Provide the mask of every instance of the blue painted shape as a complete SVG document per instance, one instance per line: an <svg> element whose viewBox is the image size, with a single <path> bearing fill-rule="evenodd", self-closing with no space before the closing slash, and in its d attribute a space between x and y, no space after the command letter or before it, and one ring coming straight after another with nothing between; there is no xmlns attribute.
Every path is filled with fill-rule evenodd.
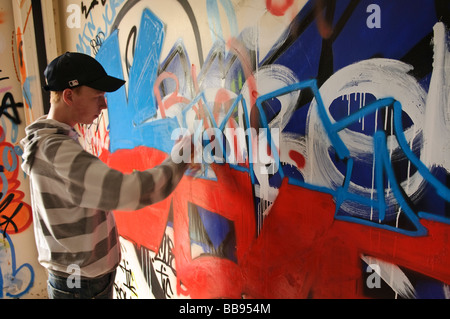
<svg viewBox="0 0 450 319"><path fill-rule="evenodd" d="M445 293L446 288L445 286L446 284L438 281L432 278L425 277L421 274L416 281L414 289L416 294L416 299L448 299Z"/></svg>
<svg viewBox="0 0 450 319"><path fill-rule="evenodd" d="M205 230L215 249L218 249L222 244L230 232L229 221L225 218L218 214L213 213L201 207L197 206L197 209Z"/></svg>
<svg viewBox="0 0 450 319"><path fill-rule="evenodd" d="M130 70L130 75L128 91L128 96L125 85L115 92L108 93L108 111L110 126L110 151L114 152L120 149L132 149L138 146L145 146L158 149L169 154L175 142L171 140L171 133L179 126L175 118L145 121L155 115L157 107L153 92L153 87L156 79L160 53L164 35L162 23L146 8L143 13L133 64ZM124 78L117 29L105 40L96 57L108 73L119 78Z"/></svg>
<svg viewBox="0 0 450 319"><path fill-rule="evenodd" d="M130 108L127 101L126 90L125 85L118 90L107 94L109 124L110 128L110 150L113 152L118 149L132 149L140 139L136 136L135 131L132 125L134 112ZM97 54L96 58L103 66L108 74L123 79L124 77L122 69L122 66L118 36L118 31L116 30L105 40Z"/></svg>
<svg viewBox="0 0 450 319"><path fill-rule="evenodd" d="M376 188L379 195L377 199L372 199L349 192L350 182L354 166L354 162L347 147L337 133L356 122L360 119L380 109L393 106L394 110L394 131L399 144L405 155L424 177L435 189L438 195L448 201L449 189L433 176L426 166L420 161L409 147L403 132L402 108L400 103L392 98L379 99L350 114L333 123L328 116L315 80L308 80L293 84L258 97L256 104L259 110L262 127L267 128L268 124L262 105L263 101L297 90L309 89L313 92L317 105L319 117L330 141L338 156L345 164L344 182L342 186L334 190L329 188L310 184L292 177L288 177L290 184L333 195L336 202L335 218L341 220L360 223L393 231L412 236L426 236L427 230L420 222L419 218L409 205L403 194L397 181L386 144L386 137L384 132L375 132L374 137L375 171ZM385 223L386 204L384 194L383 174L386 174L391 183L392 190L398 203L402 208L406 216L416 229L408 230L391 226ZM339 215L339 208L346 199L378 210L379 223L358 217L343 215ZM423 212L419 215L423 218L432 219L430 214ZM283 179L284 173L279 163L279 174ZM279 162L279 158L275 152L275 159ZM268 140L271 141L269 130ZM438 220L447 220L445 217Z"/></svg>
<svg viewBox="0 0 450 319"><path fill-rule="evenodd" d="M223 34L222 28L222 24L220 17L220 13L218 4L217 0L207 0L206 3L208 16L208 20L211 36L213 42L220 41L218 40L225 42L225 38ZM237 20L235 12L233 5L230 0L220 0L222 6L225 11L228 21L231 33L231 37L238 37L238 27Z"/></svg>
<svg viewBox="0 0 450 319"><path fill-rule="evenodd" d="M185 47L182 39L179 39L174 45L165 60L160 64L160 72L168 72L173 74L176 76L179 88L177 94L192 100L194 94L193 89L194 85L193 84L191 72L191 64ZM171 93L176 91L176 81L171 80L161 82L160 86L161 96L168 95ZM163 93L161 87L165 88Z"/></svg>
<svg viewBox="0 0 450 319"><path fill-rule="evenodd" d="M146 9L143 12L139 29L139 33L137 39L133 64L130 69L129 92L128 91L129 106L135 110L135 114L133 119L135 124L138 125L156 114L157 108L153 91L154 86L157 76L160 56L164 39L164 25L150 10Z"/></svg>
<svg viewBox="0 0 450 319"><path fill-rule="evenodd" d="M419 217L424 219L434 221L445 224L450 225L450 218L444 217L446 216L438 215L433 213L429 213L420 211L418 214Z"/></svg>
<svg viewBox="0 0 450 319"><path fill-rule="evenodd" d="M374 136L375 170L375 186L377 191L377 195L375 199L366 198L366 197L354 194L349 192L349 183L352 173L353 160L351 158L347 160L347 171L343 186L336 189L333 195L336 201L336 206L335 219L358 223L374 227L385 229L412 236L422 236L427 234L427 229L421 224L419 219L409 205L407 201L404 197L397 182L390 158L386 143L386 137L385 133L381 131L377 131ZM413 230L408 230L385 224L385 215L386 209L384 179L384 173L390 181L391 189L399 205L407 218L413 225L417 229ZM376 209L378 213L378 221L373 221L358 217L339 214L339 207L346 199Z"/></svg>
<svg viewBox="0 0 450 319"><path fill-rule="evenodd" d="M33 106L33 104L32 99L33 101L33 96L31 90L31 83L35 81L35 77L34 76L30 76L26 78L23 86L22 93L26 102L30 108L31 110Z"/></svg>
<svg viewBox="0 0 450 319"><path fill-rule="evenodd" d="M191 208L193 208L196 213L193 215L189 213L190 218L196 218L194 223L190 220L190 236L191 244L199 245L203 250L203 254L214 256L221 258L226 258L234 262L237 262L236 251L236 235L234 222L216 213L196 205L192 204Z"/></svg>
<svg viewBox="0 0 450 319"><path fill-rule="evenodd" d="M17 268L15 250L14 245L9 235L5 232L0 235L3 236L3 246L9 247L11 259L11 266L10 264L12 270L11 274L12 278L7 278L8 282L8 286L13 285L17 286L17 288L21 290L15 294L8 292L6 294L7 297L18 298L28 293L34 283L34 278L35 276L34 271L31 265L27 263L22 264L21 266ZM30 279L28 283L19 282L18 275L21 271L27 269L28 269L30 273ZM2 270L0 266L0 298L4 298L4 280Z"/></svg>
<svg viewBox="0 0 450 319"><path fill-rule="evenodd" d="M170 154L174 144L175 140L171 140L172 133L180 127L176 118L166 118L141 124L138 129L139 129L139 133L142 139L141 145L160 150L166 153Z"/></svg>

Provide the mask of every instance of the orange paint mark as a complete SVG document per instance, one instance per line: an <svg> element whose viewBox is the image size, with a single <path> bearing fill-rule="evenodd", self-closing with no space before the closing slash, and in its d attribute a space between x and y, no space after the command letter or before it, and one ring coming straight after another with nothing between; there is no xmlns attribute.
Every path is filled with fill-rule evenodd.
<svg viewBox="0 0 450 319"><path fill-rule="evenodd" d="M32 9L32 5L30 5L30 7L28 11L25 23L23 29L24 34L26 31L27 26L29 17L31 13Z"/></svg>
<svg viewBox="0 0 450 319"><path fill-rule="evenodd" d="M266 0L266 7L267 9L272 15L277 16L283 16L286 12L292 5L294 1L292 0Z"/></svg>
<svg viewBox="0 0 450 319"><path fill-rule="evenodd" d="M22 85L24 83L27 75L26 67L24 59L23 46L22 33L20 27L18 27L16 37L17 35L17 48L19 60L19 66L21 78Z"/></svg>
<svg viewBox="0 0 450 319"><path fill-rule="evenodd" d="M324 6L323 0L316 0L315 12L316 18L316 23L319 33L320 34L322 38L326 39L330 38L333 33L333 29L331 25L327 22L322 13Z"/></svg>
<svg viewBox="0 0 450 319"><path fill-rule="evenodd" d="M14 150L14 146L10 143L3 140L0 144L0 154L3 154L3 162L1 166L1 171L7 182L7 192L1 196L2 200L0 203L0 230L9 234L14 234L19 233L27 229L31 225L32 219L32 211L30 205L23 202L25 195L24 193L18 190L21 182L17 179L20 170L19 166L19 157ZM0 136L4 137L3 129L0 125Z"/></svg>
<svg viewBox="0 0 450 319"><path fill-rule="evenodd" d="M20 4L19 5L20 8L22 8L27 0L21 0Z"/></svg>
<svg viewBox="0 0 450 319"><path fill-rule="evenodd" d="M155 82L154 87L154 93L157 100L159 110L162 118L166 118L165 110L169 109L172 106L179 103L183 103L187 104L191 101L179 95L179 82L177 77L175 74L165 71L159 75ZM170 79L174 80L176 84L176 88L174 92L168 97L163 102L162 100L159 88L160 84L166 79Z"/></svg>

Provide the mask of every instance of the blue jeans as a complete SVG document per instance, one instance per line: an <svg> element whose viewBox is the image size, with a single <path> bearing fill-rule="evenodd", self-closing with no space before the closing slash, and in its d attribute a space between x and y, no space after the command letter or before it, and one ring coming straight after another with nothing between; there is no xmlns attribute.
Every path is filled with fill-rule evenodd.
<svg viewBox="0 0 450 319"><path fill-rule="evenodd" d="M74 286L67 277L61 276L49 272L47 290L49 299L112 299L114 287L115 271L113 272L98 278L88 278L82 277L79 281L78 287L72 287Z"/></svg>

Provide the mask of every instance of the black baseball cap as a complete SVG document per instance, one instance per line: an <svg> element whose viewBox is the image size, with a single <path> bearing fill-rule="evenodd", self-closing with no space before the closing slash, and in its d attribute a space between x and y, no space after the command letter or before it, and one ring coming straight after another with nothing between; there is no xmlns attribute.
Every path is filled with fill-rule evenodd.
<svg viewBox="0 0 450 319"><path fill-rule="evenodd" d="M100 63L92 57L85 54L74 52L67 52L53 60L47 67L44 72L46 83L44 89L48 91L62 91L68 88L73 88L84 85L105 92L113 92L120 88L126 81L108 75Z"/></svg>

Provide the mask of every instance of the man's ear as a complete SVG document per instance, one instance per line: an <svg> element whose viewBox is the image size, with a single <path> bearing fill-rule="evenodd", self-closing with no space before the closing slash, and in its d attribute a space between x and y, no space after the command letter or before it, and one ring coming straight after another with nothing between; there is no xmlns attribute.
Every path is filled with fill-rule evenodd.
<svg viewBox="0 0 450 319"><path fill-rule="evenodd" d="M74 93L72 89L65 89L63 92L62 97L63 101L68 105L71 106L73 102L73 97Z"/></svg>

